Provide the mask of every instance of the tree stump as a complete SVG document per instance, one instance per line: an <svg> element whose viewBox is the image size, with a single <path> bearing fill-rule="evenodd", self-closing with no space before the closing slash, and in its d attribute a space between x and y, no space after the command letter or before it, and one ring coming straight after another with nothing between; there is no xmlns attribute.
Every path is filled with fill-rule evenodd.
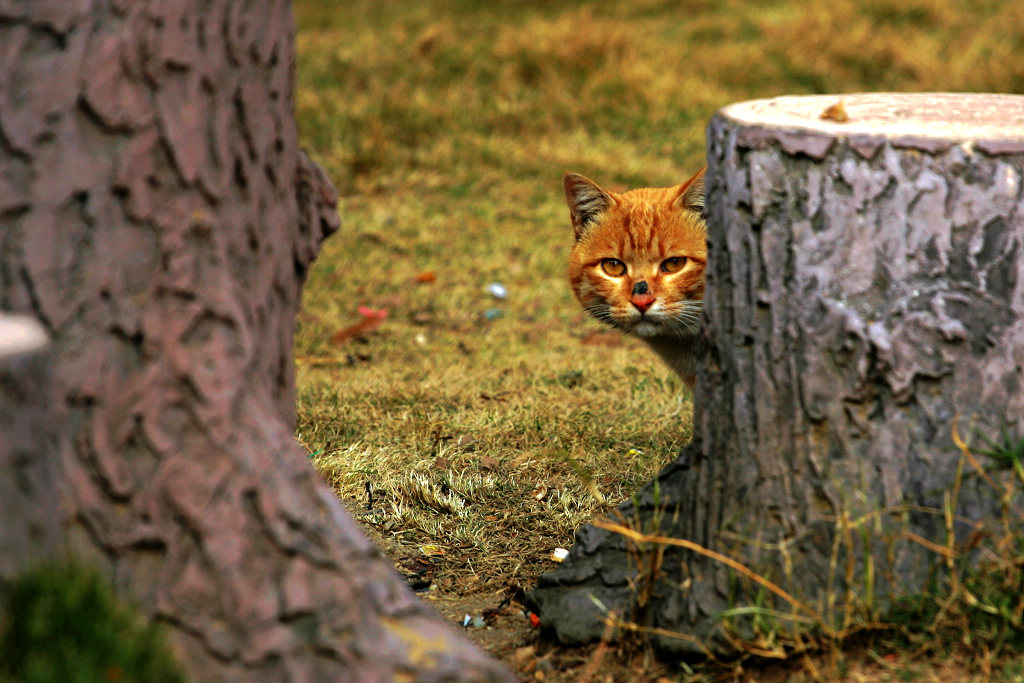
<svg viewBox="0 0 1024 683"><path fill-rule="evenodd" d="M705 311L707 352L698 371L694 440L656 480L618 510L631 526L680 538L729 555L793 595L833 626L850 610L883 607L892 596L921 589L940 556L918 540L947 544L946 512L953 512L952 532L959 543L980 525L1000 519L1005 472L980 473L955 444L954 432L981 451L1004 432L1024 439L1024 96L947 94L866 94L844 96L786 97L731 105L715 115L708 128L707 194L709 257ZM582 528L567 563L543 578L533 596L543 623L566 642L599 638L601 613L588 594L628 619L698 637L713 651L729 651L719 615L727 608L753 603L791 613L792 607L722 564L685 549L667 548L654 581L636 563L653 553L603 528ZM682 653L700 650L692 640L658 636L659 645ZM751 624L738 616L730 625L739 635L750 635Z"/></svg>
<svg viewBox="0 0 1024 683"><path fill-rule="evenodd" d="M323 239L338 227L335 190L299 149L293 111L293 29L289 3L282 0L166 0L144 1L0 2L0 308L31 315L42 323L53 342L47 362L18 380L30 404L0 407L0 435L20 434L14 458L30 457L21 420L30 419L58 430L59 482L43 502L48 513L67 503L62 525L70 551L100 566L140 608L165 625L192 680L409 680L512 680L498 664L488 659L409 591L314 471L294 438L293 323L305 274ZM3 442L0 495L26 489L7 466L10 443ZM23 504L41 502L35 490ZM0 539L19 531L4 527Z"/></svg>

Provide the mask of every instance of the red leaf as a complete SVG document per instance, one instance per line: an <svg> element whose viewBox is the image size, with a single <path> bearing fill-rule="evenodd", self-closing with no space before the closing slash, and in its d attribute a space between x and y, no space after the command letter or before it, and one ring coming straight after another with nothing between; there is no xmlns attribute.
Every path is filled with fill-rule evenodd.
<svg viewBox="0 0 1024 683"><path fill-rule="evenodd" d="M374 309L364 306L359 306L358 311L362 318L360 321L339 330L332 335L331 340L332 344L339 345L355 337L363 336L377 329L382 325L388 314L387 309Z"/></svg>

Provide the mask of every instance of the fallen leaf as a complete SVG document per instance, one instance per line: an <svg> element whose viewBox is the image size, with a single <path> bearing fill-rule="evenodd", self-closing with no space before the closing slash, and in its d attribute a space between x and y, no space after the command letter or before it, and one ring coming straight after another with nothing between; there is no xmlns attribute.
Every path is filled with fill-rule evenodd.
<svg viewBox="0 0 1024 683"><path fill-rule="evenodd" d="M362 318L360 321L339 330L332 335L331 339L331 343L337 345L342 344L350 339L363 336L377 329L382 325L388 314L387 309L374 309L364 306L359 306L358 311Z"/></svg>
<svg viewBox="0 0 1024 683"><path fill-rule="evenodd" d="M849 122L849 117L845 108L845 101L841 98L839 101L829 106L821 113L820 118L824 120L832 120L841 123Z"/></svg>
<svg viewBox="0 0 1024 683"><path fill-rule="evenodd" d="M498 460L492 457L488 456L483 456L480 460L480 465L483 469L492 470L496 470L501 466Z"/></svg>
<svg viewBox="0 0 1024 683"><path fill-rule="evenodd" d="M433 271L423 271L414 276L414 280L419 283L428 283L436 281L436 273Z"/></svg>
<svg viewBox="0 0 1024 683"><path fill-rule="evenodd" d="M548 487L543 484L539 484L534 490L531 494L535 499L539 501L543 501L546 497L548 493Z"/></svg>
<svg viewBox="0 0 1024 683"><path fill-rule="evenodd" d="M443 457L439 457L434 460L433 464L433 468L444 471L451 469L451 465L450 461Z"/></svg>
<svg viewBox="0 0 1024 683"><path fill-rule="evenodd" d="M366 318L371 318L383 320L387 317L388 313L386 309L375 309L365 306L360 305L357 309L358 313Z"/></svg>

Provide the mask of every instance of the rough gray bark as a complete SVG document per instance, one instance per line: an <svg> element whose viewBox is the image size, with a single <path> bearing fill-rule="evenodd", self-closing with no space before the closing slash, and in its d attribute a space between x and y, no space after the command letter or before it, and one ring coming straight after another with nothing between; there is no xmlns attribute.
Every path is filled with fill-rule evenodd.
<svg viewBox="0 0 1024 683"><path fill-rule="evenodd" d="M294 437L293 322L306 269L337 222L335 191L317 167L299 151L293 115L293 37L289 2L282 0L0 1L0 308L32 314L52 337L48 382L34 388L33 405L48 406L47 420L60 430L60 477L67 487L65 516L52 495L50 515L60 517L70 550L101 565L141 608L169 626L181 660L194 680L510 680L505 674L412 595L314 472ZM23 417L6 404L0 414L6 428Z"/></svg>
<svg viewBox="0 0 1024 683"><path fill-rule="evenodd" d="M840 97L781 98L726 107L709 123L707 191L710 254L705 307L707 350L697 377L694 440L653 484L619 508L624 517L651 531L656 510L668 511L658 531L725 552L798 597L825 618L839 618L848 587L867 599L864 567L871 558L876 606L894 594L920 589L939 556L908 539L908 533L945 544L944 496L954 490L961 453L951 438L957 416L960 436L978 445L1007 431L1024 438L1024 96L847 95L848 123L820 120L819 116ZM592 527L582 529L568 561L542 580L534 596L544 623L566 642L600 637L599 611L586 595L592 591L608 607L650 625L698 636L714 649L729 650L718 629L721 610L755 599L731 569L690 552L667 550L660 579L646 604L639 604L631 584L639 578L623 537ZM967 463L958 493L952 495L958 541L966 539L974 521L999 519L1001 493ZM692 652L692 642L661 638L666 648ZM841 530L843 518L861 523L851 537ZM765 602L788 612L788 605L770 596ZM846 567L853 566L853 586L846 585ZM737 620L732 626L743 634L749 625Z"/></svg>

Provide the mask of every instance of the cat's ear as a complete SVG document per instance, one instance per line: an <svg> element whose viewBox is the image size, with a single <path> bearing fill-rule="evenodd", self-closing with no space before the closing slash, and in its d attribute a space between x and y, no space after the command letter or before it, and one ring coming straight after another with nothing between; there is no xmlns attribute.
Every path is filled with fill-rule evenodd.
<svg viewBox="0 0 1024 683"><path fill-rule="evenodd" d="M614 204L614 199L594 182L581 175L573 173L567 173L563 180L563 186L567 202L570 209L572 222L577 241L581 238L587 227L602 213Z"/></svg>
<svg viewBox="0 0 1024 683"><path fill-rule="evenodd" d="M677 207L694 212L699 213L702 219L705 218L704 181L705 169L701 169L698 173L678 187L678 193L673 202Z"/></svg>

